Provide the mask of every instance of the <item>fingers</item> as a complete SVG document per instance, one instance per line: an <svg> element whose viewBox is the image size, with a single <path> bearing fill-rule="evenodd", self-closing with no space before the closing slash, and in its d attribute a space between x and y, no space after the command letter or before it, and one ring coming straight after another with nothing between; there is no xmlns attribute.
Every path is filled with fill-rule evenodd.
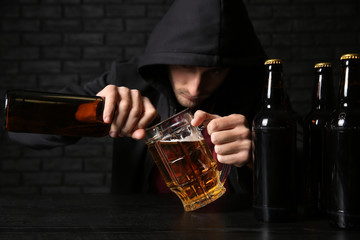
<svg viewBox="0 0 360 240"><path fill-rule="evenodd" d="M251 140L249 139L244 139L244 140L237 142L233 142L225 144L219 145L215 145L214 149L217 154L217 158L220 163L222 163L236 166L237 167L241 167L249 163L250 158L251 146Z"/></svg>
<svg viewBox="0 0 360 240"><path fill-rule="evenodd" d="M132 138L139 140L144 138L145 136L145 128L149 126L155 119L158 115L158 114L155 108L147 97L143 97L142 101L143 103L144 109L142 117L139 121L137 125L131 135Z"/></svg>
<svg viewBox="0 0 360 240"><path fill-rule="evenodd" d="M214 149L217 154L217 159L218 157L219 162L234 165L237 167L240 167L247 164L250 159L251 145L251 132L249 128L242 124L240 124L229 130L218 131L211 134L211 140L215 145Z"/></svg>
<svg viewBox="0 0 360 240"><path fill-rule="evenodd" d="M145 131L140 130L149 125L156 117L157 113L155 108L147 97L143 97L139 91L134 89L130 89L125 87L117 87L113 85L109 85L102 90L97 95L105 98L105 104L103 116L105 122L111 124L109 135L114 138L128 136L138 139L145 137Z"/></svg>
<svg viewBox="0 0 360 240"><path fill-rule="evenodd" d="M217 115L210 114L201 110L197 110L194 114L194 118L192 119L191 124L196 127L202 125L200 124L204 124L206 126L210 120L215 119L221 117Z"/></svg>
<svg viewBox="0 0 360 240"><path fill-rule="evenodd" d="M145 128L149 126L158 116L158 114L155 108L147 97L143 97L142 99L143 109L143 114L141 119L139 120L137 128Z"/></svg>
<svg viewBox="0 0 360 240"><path fill-rule="evenodd" d="M195 126L206 123L207 125L207 131L211 138L211 140L214 145L214 149L217 155L218 161L225 164L233 165L237 167L240 167L247 164L250 160L251 144L251 132L248 126L247 120L244 115L238 114L233 114L228 116L222 117L215 115L210 114L202 111L197 111L194 115L194 119L191 123Z"/></svg>
<svg viewBox="0 0 360 240"><path fill-rule="evenodd" d="M134 131L131 135L132 138L135 139L140 140L144 138L145 136L145 129L138 129Z"/></svg>
<svg viewBox="0 0 360 240"><path fill-rule="evenodd" d="M115 90L117 96L115 99L115 104L113 103L112 102L111 106L115 106L114 110L114 114L110 130L110 136L113 137L124 136L124 134L122 130L127 120L132 104L132 100L131 93L130 89L123 87L117 87ZM107 101L107 98L104 100Z"/></svg>
<svg viewBox="0 0 360 240"><path fill-rule="evenodd" d="M139 91L137 90L131 90L127 89L128 91L126 92L127 102L125 102L124 109L119 108L119 112L124 111L124 115L119 118L125 120L118 126L121 130L120 132L120 136L127 136L132 133L132 132L137 125L143 114L143 108L142 97ZM124 100L120 101L120 107L123 102L122 101ZM126 112L128 113L126 116Z"/></svg>
<svg viewBox="0 0 360 240"><path fill-rule="evenodd" d="M117 87L114 85L108 85L101 91L96 95L99 96L105 99L105 102L103 114L103 119L105 123L111 123L113 118L114 113L116 108L116 105L118 101Z"/></svg>
<svg viewBox="0 0 360 240"><path fill-rule="evenodd" d="M210 135L215 132L231 129L241 126L247 127L248 126L247 121L245 116L240 114L233 114L228 116L213 120L208 124L207 129Z"/></svg>
<svg viewBox="0 0 360 240"><path fill-rule="evenodd" d="M211 136L211 141L215 144L219 144L217 145L238 141L244 139L251 139L251 130L247 127L247 123L246 118L242 115L236 114L229 116L214 120L209 123L207 127L208 132Z"/></svg>

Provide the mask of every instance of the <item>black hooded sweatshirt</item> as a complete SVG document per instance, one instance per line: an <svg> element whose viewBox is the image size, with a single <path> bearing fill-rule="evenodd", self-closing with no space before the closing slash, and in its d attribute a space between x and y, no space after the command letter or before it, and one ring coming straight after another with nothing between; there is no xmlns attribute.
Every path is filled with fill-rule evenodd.
<svg viewBox="0 0 360 240"><path fill-rule="evenodd" d="M127 62L114 61L110 70L82 87L78 86L68 86L63 92L79 94L95 95L107 85L112 84L140 90L143 96L148 96L163 120L184 108L177 103L169 81L168 65L184 65L208 67L229 67L230 71L226 79L208 101L211 105L211 113L225 116L233 113L237 113L245 115L250 125L257 110L261 97L264 76L263 71L263 64L266 58L265 54L249 20L245 7L241 0L175 0L162 20L158 23L150 37L144 55ZM116 138L114 142L112 181L112 193L146 193L151 191L151 185L150 176L154 163L148 152L144 142L127 138ZM75 143L79 138L44 135L11 133L10 137L29 146L36 148L47 148ZM246 167L233 168L229 176L231 189L237 192L247 192L251 191L252 172Z"/></svg>

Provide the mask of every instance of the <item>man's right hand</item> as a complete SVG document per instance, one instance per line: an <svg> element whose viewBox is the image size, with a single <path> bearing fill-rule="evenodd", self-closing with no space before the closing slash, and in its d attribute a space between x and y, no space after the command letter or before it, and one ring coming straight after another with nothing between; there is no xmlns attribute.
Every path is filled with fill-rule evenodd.
<svg viewBox="0 0 360 240"><path fill-rule="evenodd" d="M111 126L109 134L112 138L128 136L137 139L143 139L145 136L145 129L158 115L155 108L147 97L142 96L138 90L124 87L118 87L114 85L108 85L96 95L105 99L105 105L103 115L104 123L111 123Z"/></svg>

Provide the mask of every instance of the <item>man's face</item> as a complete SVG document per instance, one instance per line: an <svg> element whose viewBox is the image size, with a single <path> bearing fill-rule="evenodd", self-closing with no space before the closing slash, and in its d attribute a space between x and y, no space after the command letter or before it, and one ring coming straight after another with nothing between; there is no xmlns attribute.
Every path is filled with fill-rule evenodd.
<svg viewBox="0 0 360 240"><path fill-rule="evenodd" d="M182 66L184 65L169 65L170 73L170 79L172 86L174 92L178 102L184 107L195 108L201 104L209 98L223 82L228 74L229 70L228 68L208 67Z"/></svg>

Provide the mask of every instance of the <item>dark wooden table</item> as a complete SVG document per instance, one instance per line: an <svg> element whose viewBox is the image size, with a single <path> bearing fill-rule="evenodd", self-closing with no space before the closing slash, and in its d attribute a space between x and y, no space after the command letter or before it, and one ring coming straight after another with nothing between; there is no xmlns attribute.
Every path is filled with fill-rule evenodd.
<svg viewBox="0 0 360 240"><path fill-rule="evenodd" d="M74 240L79 239L195 239L239 239L243 240L250 239L283 240L310 239L323 240L335 239L339 240L360 239L360 231L346 231L337 229L330 226L326 219L309 219L300 215L296 222L263 224L255 220L251 208L251 197L243 195L226 195L211 205L193 212L184 212L180 201L172 195L151 195L147 196L139 195L113 195L109 194L91 195L80 195L64 194L62 195L10 195L0 196L0 239L8 240L17 239L59 239L63 240L68 239Z"/></svg>

